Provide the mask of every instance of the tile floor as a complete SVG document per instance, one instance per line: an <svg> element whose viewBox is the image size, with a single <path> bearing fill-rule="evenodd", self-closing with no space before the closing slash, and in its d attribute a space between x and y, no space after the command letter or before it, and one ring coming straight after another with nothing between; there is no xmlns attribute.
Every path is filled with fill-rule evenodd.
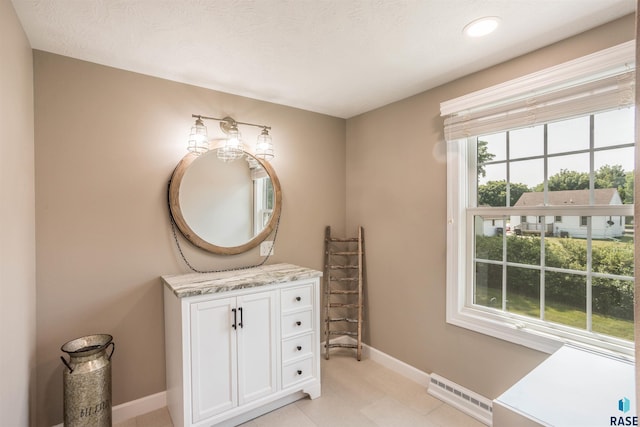
<svg viewBox="0 0 640 427"><path fill-rule="evenodd" d="M243 424L243 427L311 427L316 426L339 427L414 427L418 426L431 427L483 427L483 424L428 394L424 387L370 360L356 361L349 350L334 350L329 361L322 359L322 396L316 400L303 399ZM114 425L114 427L173 427L166 407Z"/></svg>

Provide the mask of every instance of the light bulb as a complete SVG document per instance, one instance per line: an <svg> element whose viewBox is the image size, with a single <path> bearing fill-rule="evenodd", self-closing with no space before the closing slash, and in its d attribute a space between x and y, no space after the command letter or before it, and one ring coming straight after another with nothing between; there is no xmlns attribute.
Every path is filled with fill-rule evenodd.
<svg viewBox="0 0 640 427"><path fill-rule="evenodd" d="M225 162L230 162L236 160L240 158L244 155L243 144L242 145L241 135L236 126L233 126L228 132L228 137L225 142L223 146L217 150L217 157L221 160Z"/></svg>
<svg viewBox="0 0 640 427"><path fill-rule="evenodd" d="M205 153L209 150L209 144L207 132L207 129L200 117L198 117L195 122L194 126L192 126L188 142L188 151L194 153L198 155Z"/></svg>
<svg viewBox="0 0 640 427"><path fill-rule="evenodd" d="M258 136L256 145L255 154L256 157L266 160L271 160L274 156L274 150L271 136L268 134L268 130L265 126L262 131L262 133Z"/></svg>

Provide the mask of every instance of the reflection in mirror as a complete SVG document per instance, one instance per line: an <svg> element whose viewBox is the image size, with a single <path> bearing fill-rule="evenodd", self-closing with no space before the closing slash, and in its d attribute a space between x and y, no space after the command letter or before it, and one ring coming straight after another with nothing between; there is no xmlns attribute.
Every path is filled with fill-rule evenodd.
<svg viewBox="0 0 640 427"><path fill-rule="evenodd" d="M180 163L173 174L169 192L171 212L178 227L185 237L197 246L215 253L224 254L237 254L253 248L266 238L273 229L279 216L281 194L277 177L269 164L246 153L243 158L230 162L218 160L215 149L198 156L189 153Z"/></svg>

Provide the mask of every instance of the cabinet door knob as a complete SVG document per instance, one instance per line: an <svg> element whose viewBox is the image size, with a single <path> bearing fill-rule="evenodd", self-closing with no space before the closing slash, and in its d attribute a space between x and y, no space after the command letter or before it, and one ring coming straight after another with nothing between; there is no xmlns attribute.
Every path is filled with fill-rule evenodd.
<svg viewBox="0 0 640 427"><path fill-rule="evenodd" d="M302 375L302 370L297 370L297 374L300 375Z"/></svg>
<svg viewBox="0 0 640 427"><path fill-rule="evenodd" d="M297 351L301 351L302 349L302 347L300 346L295 347L297 348Z"/></svg>
<svg viewBox="0 0 640 427"><path fill-rule="evenodd" d="M301 297L299 296L298 295L295 299L297 300L295 301L301 301Z"/></svg>
<svg viewBox="0 0 640 427"><path fill-rule="evenodd" d="M302 322L300 321L296 321L296 325L299 326L300 326Z"/></svg>

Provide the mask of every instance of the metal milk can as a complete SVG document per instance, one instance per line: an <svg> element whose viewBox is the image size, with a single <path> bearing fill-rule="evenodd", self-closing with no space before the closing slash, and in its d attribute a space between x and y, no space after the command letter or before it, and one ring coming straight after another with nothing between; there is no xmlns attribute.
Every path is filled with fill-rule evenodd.
<svg viewBox="0 0 640 427"><path fill-rule="evenodd" d="M115 347L112 336L107 334L96 334L74 339L64 344L60 349L69 355L69 362L61 355L61 359L66 366L63 375L64 409L64 427L89 426L110 427L112 423L111 380L111 360ZM107 349L111 345L111 351L107 355Z"/></svg>

